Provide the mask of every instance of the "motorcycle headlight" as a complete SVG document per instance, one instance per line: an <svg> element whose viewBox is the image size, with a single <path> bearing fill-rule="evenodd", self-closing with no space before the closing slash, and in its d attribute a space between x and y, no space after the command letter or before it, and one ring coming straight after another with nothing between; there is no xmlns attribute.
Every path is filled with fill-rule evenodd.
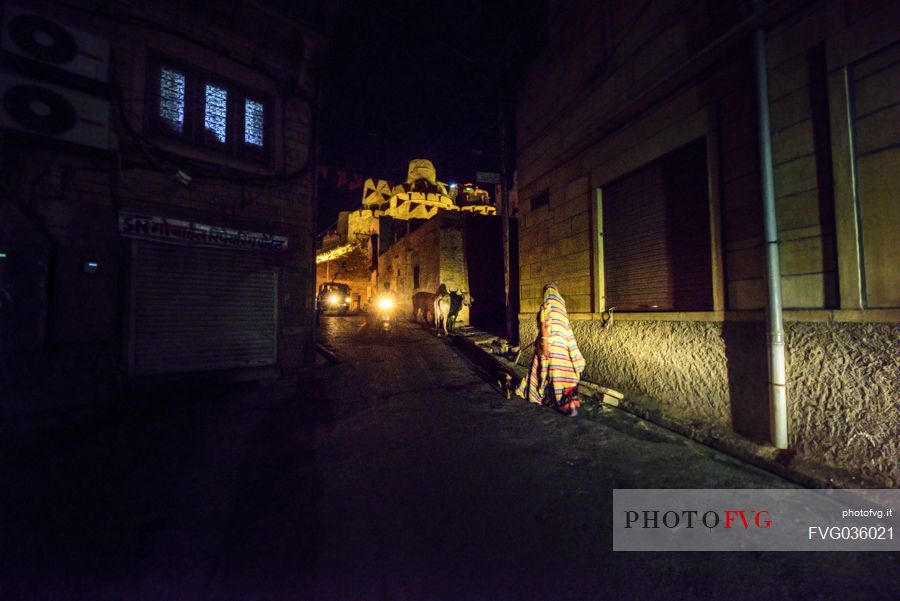
<svg viewBox="0 0 900 601"><path fill-rule="evenodd" d="M333 294L328 297L328 302L333 305L337 305L339 301L339 297L335 294Z"/></svg>
<svg viewBox="0 0 900 601"><path fill-rule="evenodd" d="M388 310L392 309L394 305L394 301L389 298L381 298L378 302L378 307L383 310Z"/></svg>
<svg viewBox="0 0 900 601"><path fill-rule="evenodd" d="M348 296L344 299L346 303L350 303L351 302L351 298L352 297Z"/></svg>

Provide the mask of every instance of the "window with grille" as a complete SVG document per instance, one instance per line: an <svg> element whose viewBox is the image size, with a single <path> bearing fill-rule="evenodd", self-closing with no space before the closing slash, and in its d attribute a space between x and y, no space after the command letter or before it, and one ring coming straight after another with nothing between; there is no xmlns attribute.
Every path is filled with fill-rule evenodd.
<svg viewBox="0 0 900 601"><path fill-rule="evenodd" d="M155 57L150 62L148 70L148 89L152 91L148 96L152 105L148 113L148 130L188 143L218 150L231 155L258 160L268 160L271 135L271 101L264 95L177 61Z"/></svg>
<svg viewBox="0 0 900 601"><path fill-rule="evenodd" d="M262 103L251 99L245 99L244 138L244 142L251 145L259 147L263 147L265 142L264 135L264 107Z"/></svg>
<svg viewBox="0 0 900 601"><path fill-rule="evenodd" d="M206 141L216 141L223 144L226 142L226 132L228 112L227 107L228 91L224 88L209 84L208 83L205 88L204 124Z"/></svg>
<svg viewBox="0 0 900 601"><path fill-rule="evenodd" d="M184 125L185 103L186 91L184 74L171 68L162 67L160 71L159 86L159 116L172 130L183 133Z"/></svg>

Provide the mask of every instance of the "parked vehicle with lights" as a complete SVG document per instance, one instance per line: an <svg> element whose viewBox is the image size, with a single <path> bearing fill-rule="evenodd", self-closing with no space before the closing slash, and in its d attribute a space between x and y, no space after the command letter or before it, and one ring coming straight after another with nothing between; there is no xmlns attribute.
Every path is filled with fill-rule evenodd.
<svg viewBox="0 0 900 601"><path fill-rule="evenodd" d="M343 314L348 314L352 299L350 287L346 284L333 282L320 285L317 297L317 311L321 313L329 312Z"/></svg>

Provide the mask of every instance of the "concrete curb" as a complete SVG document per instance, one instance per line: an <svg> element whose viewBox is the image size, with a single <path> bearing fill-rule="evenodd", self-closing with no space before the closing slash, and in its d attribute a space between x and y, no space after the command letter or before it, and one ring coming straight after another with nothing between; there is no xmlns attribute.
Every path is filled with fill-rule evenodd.
<svg viewBox="0 0 900 601"><path fill-rule="evenodd" d="M579 393L582 397L624 411L748 463L809 488L879 488L878 483L861 480L846 471L800 459L791 453L779 450L770 445L745 438L733 432L726 432L685 423L674 419L646 399L628 396L595 383L583 380L579 385ZM477 366L494 378L499 379L504 374L510 374L513 384L527 375L528 369L489 351L490 341L503 340L496 336L469 328L464 331L450 335L451 341Z"/></svg>

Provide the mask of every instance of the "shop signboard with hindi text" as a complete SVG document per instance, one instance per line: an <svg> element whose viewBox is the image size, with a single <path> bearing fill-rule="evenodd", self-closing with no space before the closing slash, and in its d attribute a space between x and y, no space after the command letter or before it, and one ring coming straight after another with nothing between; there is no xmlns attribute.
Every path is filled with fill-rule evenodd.
<svg viewBox="0 0 900 601"><path fill-rule="evenodd" d="M282 251L288 248L288 238L278 235L246 231L156 216L152 216L129 212L121 212L118 221L118 232L123 236L165 243L252 250L252 249Z"/></svg>

